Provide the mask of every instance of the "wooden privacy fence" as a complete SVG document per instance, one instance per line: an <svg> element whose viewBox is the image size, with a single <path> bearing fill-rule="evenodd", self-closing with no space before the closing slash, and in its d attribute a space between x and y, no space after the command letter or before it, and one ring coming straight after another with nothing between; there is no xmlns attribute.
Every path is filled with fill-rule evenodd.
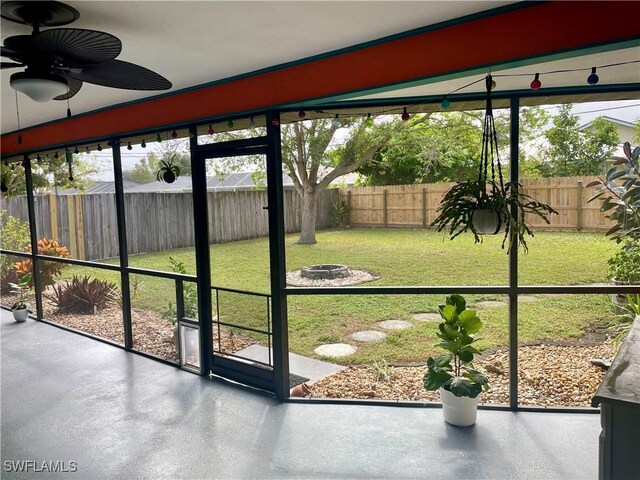
<svg viewBox="0 0 640 480"><path fill-rule="evenodd" d="M435 183L429 184L402 185L373 187L352 187L340 190L340 201L345 201L350 207L349 224L353 226L376 227L398 227L427 228L435 219L443 195L455 183ZM600 201L586 203L594 193L595 187L585 188L586 185L598 177L577 176L529 180L525 179L522 183L524 192L537 200L550 205L558 211L558 215L551 215L549 225L536 215L528 215L527 220L538 230L574 230L607 231L612 224L599 209Z"/></svg>
<svg viewBox="0 0 640 480"><path fill-rule="evenodd" d="M37 236L57 239L60 244L68 247L73 258L88 260L98 260L116 257L118 253L118 235L114 193L103 194L35 196L35 207ZM125 193L124 200L128 250L129 254L158 252L194 246L193 206L191 193L172 193L150 192L146 193ZM208 192L209 218L209 243L219 243L268 236L267 197L266 191L212 192ZM293 190L284 190L286 233L291 233L300 231L301 203L299 195ZM330 224L330 206L337 202L339 193L336 188L324 191L318 203L318 228L327 228ZM8 215L18 217L24 221L28 219L26 197L4 198L0 208L7 211Z"/></svg>

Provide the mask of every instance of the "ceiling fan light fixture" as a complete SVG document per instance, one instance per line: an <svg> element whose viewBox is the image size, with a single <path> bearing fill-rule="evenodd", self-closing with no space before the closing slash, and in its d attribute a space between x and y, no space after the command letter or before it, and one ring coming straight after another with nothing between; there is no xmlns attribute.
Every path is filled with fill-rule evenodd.
<svg viewBox="0 0 640 480"><path fill-rule="evenodd" d="M66 79L60 75L46 74L36 74L24 72L19 72L11 75L10 82L10 86L16 90L26 95L36 102L43 103L49 101L58 96L68 93L68 87Z"/></svg>

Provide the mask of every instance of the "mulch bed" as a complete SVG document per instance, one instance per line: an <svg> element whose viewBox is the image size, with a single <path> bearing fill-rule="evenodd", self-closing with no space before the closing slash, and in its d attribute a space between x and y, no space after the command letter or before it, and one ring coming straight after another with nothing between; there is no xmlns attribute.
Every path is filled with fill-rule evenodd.
<svg viewBox="0 0 640 480"><path fill-rule="evenodd" d="M598 345L543 345L521 346L518 350L519 374L519 403L523 405L552 406L590 406L591 398L602 381L606 371L589 363L590 358L612 358L615 353L615 345L609 341ZM423 389L423 377L427 367L393 367L351 366L340 372L311 385L311 397L322 398L381 399L403 401L426 401L439 402L439 393ZM481 394L481 404L509 404L509 368L508 349L501 348L484 354L473 364L489 376L490 390Z"/></svg>

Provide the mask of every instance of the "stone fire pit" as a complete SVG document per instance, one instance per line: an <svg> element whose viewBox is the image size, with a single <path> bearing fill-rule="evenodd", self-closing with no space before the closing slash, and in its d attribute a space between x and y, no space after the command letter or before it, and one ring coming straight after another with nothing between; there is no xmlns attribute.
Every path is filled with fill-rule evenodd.
<svg viewBox="0 0 640 480"><path fill-rule="evenodd" d="M321 280L328 280L340 278L346 278L351 276L351 271L346 265L336 264L321 264L302 268L300 273L301 277L310 279Z"/></svg>

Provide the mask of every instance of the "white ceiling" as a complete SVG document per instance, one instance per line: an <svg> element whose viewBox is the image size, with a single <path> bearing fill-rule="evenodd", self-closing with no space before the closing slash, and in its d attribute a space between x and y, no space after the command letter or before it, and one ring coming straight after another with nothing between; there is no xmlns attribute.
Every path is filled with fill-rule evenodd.
<svg viewBox="0 0 640 480"><path fill-rule="evenodd" d="M123 49L118 59L139 64L160 73L173 83L173 91L288 62L489 9L514 2L492 1L66 1L80 12L80 20L66 27L102 30L122 39ZM120 103L152 96L160 92L140 92L106 88L85 83L80 92L71 99L71 111L77 114ZM19 103L22 128L65 117L66 102L37 103L20 94ZM5 133L17 129L14 92L9 86L9 76L19 69L3 70L0 84L2 108L1 131ZM30 33L30 27L1 20L1 38Z"/></svg>

